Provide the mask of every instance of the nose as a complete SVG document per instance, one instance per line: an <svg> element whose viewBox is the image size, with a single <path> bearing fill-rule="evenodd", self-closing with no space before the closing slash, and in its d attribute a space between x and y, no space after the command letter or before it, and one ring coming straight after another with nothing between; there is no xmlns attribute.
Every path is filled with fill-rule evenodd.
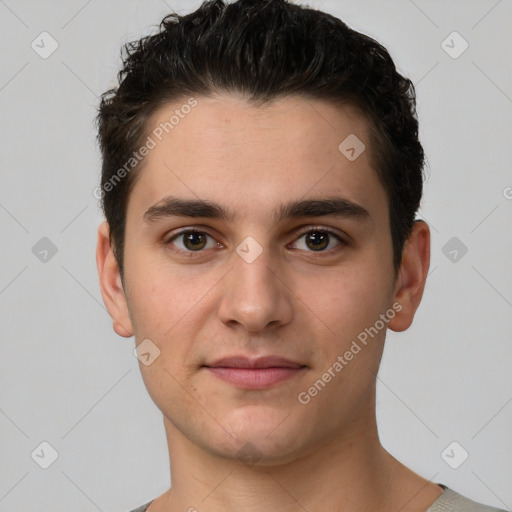
<svg viewBox="0 0 512 512"><path fill-rule="evenodd" d="M253 261L246 260L237 253L233 253L234 266L222 281L222 292L218 314L222 322L229 326L240 325L247 331L252 333L268 331L288 323L292 317L291 291L285 283L286 279L276 262L272 260L268 249L263 249L262 253Z"/></svg>

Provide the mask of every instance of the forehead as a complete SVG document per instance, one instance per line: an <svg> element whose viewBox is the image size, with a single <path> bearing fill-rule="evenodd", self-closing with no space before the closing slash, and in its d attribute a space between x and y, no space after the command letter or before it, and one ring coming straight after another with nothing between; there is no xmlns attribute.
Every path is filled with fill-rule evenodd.
<svg viewBox="0 0 512 512"><path fill-rule="evenodd" d="M370 158L371 149L366 120L355 107L335 105L327 101L306 99L301 97L288 97L263 105L254 104L237 95L222 95L211 97L186 98L163 106L150 119L147 132L155 144L143 161L129 202L139 210L157 203L167 195L214 200L218 203L229 202L234 209L238 208L247 215L264 212L292 198L341 195L355 202L366 203L365 207L371 210L371 202L377 208L386 207L386 197Z"/></svg>
<svg viewBox="0 0 512 512"><path fill-rule="evenodd" d="M188 146L215 147L219 152L223 150L234 156L236 144L243 144L245 148L253 147L259 150L259 144L264 143L269 151L278 145L282 153L293 151L309 156L339 156L339 142L347 136L359 134L360 139L367 139L367 122L359 110L351 104L336 105L328 101L307 99L300 96L289 96L264 103L251 101L237 95L224 95L184 99L162 107L155 112L148 123L148 130L158 142L170 142L174 141L178 144L186 141Z"/></svg>

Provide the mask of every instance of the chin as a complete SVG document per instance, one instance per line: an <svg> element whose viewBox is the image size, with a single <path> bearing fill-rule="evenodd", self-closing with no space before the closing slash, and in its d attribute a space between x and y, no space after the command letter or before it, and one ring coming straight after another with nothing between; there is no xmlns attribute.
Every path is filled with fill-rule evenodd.
<svg viewBox="0 0 512 512"><path fill-rule="evenodd" d="M238 459L248 467L263 466L274 466L288 463L299 457L304 450L302 436L306 430L303 421L300 425L291 421L292 415L289 416L290 422L287 426L287 413L279 410L267 415L260 408L257 420L251 413L242 418L240 412L234 422L225 417L222 423L231 436L224 431L218 432L220 439L213 443L211 442L218 436L214 435L203 438L203 447L212 452L217 456L230 459Z"/></svg>
<svg viewBox="0 0 512 512"><path fill-rule="evenodd" d="M235 442L232 442L229 448L222 449L217 446L208 446L208 450L218 457L230 460L239 460L241 467L250 468L280 466L290 463L300 457L301 451L296 442L289 441L285 444L281 444L281 440L270 440L264 437L259 438L255 436L253 439L239 439Z"/></svg>

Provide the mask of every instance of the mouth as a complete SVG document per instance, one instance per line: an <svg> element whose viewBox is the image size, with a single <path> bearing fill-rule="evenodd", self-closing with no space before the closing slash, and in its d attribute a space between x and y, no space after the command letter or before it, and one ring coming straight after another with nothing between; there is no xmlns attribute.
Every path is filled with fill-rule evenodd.
<svg viewBox="0 0 512 512"><path fill-rule="evenodd" d="M235 386L245 389L265 389L303 373L307 366L281 357L271 356L256 358L249 358L242 356L234 356L220 359L216 361L203 366L207 371L217 378Z"/></svg>

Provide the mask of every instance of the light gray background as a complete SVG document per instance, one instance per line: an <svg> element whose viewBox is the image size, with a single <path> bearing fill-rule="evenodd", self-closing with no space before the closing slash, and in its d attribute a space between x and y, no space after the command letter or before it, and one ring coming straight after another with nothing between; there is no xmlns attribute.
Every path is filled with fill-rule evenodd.
<svg viewBox="0 0 512 512"><path fill-rule="evenodd" d="M115 84L121 44L147 34L172 8L183 14L200 5L198 1L52 1L0 0L1 69L0 74L1 140L0 227L2 262L0 272L1 344L0 421L0 511L126 511L159 495L169 486L168 456L161 415L147 394L133 353L134 339L122 339L113 332L99 292L94 256L97 226L102 217L92 191L99 182L100 161L93 122L100 93ZM502 508L512 508L512 381L512 274L510 270L512 200L511 147L512 81L510 61L512 10L511 0L452 1L402 0L389 1L316 1L309 4L336 14L352 26L376 38L388 48L401 71L411 77L417 87L422 140L430 163L421 215L432 227L432 265L423 302L412 328L401 334L389 333L378 388L378 419L383 445L401 461L430 480L446 484L469 497ZM30 46L43 30L49 32L60 46L48 59L41 58ZM58 452L58 459L47 469L40 468L30 454L45 440ZM455 440L470 454L468 460L453 470L440 455ZM469 48L455 60L440 45L455 30L469 43ZM44 263L31 250L42 237L48 237L58 252ZM454 263L441 250L455 236L469 249ZM462 48L460 39L448 40L452 53ZM453 459L461 456L459 447L451 454Z"/></svg>

